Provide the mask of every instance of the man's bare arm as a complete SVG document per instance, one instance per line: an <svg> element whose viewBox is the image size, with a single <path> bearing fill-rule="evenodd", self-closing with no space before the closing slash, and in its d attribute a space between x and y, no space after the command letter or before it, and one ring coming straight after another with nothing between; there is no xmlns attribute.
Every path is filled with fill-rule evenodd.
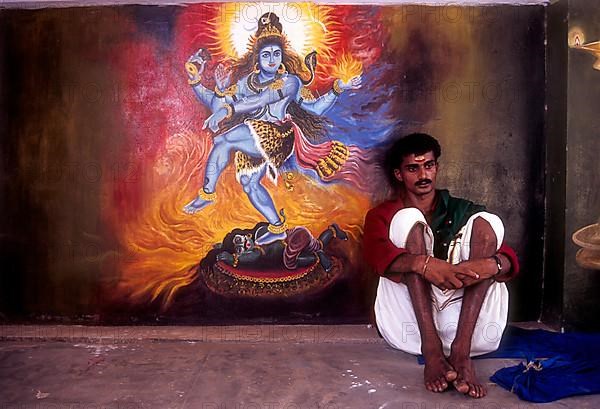
<svg viewBox="0 0 600 409"><path fill-rule="evenodd" d="M464 286L463 282L459 277L463 276L475 280L479 280L479 274L473 270L467 265L454 265L443 260L424 255L415 255L406 253L399 256L389 266L384 276L396 282L403 282L403 277L405 273L415 273L420 275L431 283L443 289L449 289L460 288Z"/></svg>

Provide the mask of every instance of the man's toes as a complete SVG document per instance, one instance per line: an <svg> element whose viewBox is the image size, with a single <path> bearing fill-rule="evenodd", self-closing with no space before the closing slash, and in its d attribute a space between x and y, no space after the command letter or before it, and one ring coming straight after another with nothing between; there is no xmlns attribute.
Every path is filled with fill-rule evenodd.
<svg viewBox="0 0 600 409"><path fill-rule="evenodd" d="M449 382L452 382L456 380L458 376L458 373L454 370L448 370L445 375L445 380Z"/></svg>
<svg viewBox="0 0 600 409"><path fill-rule="evenodd" d="M437 392L441 392L443 390L442 387L441 383L439 379L434 380L435 390Z"/></svg>
<svg viewBox="0 0 600 409"><path fill-rule="evenodd" d="M444 377L442 377L438 380L440 387L440 392L446 391L445 390L449 387L448 386L447 382L446 382Z"/></svg>
<svg viewBox="0 0 600 409"><path fill-rule="evenodd" d="M426 385L426 389L432 392L436 391L434 389L434 388L433 384L430 382L426 382L425 387Z"/></svg>
<svg viewBox="0 0 600 409"><path fill-rule="evenodd" d="M469 386L469 395L472 397L477 399L482 397L485 396L484 388L481 385L471 384Z"/></svg>
<svg viewBox="0 0 600 409"><path fill-rule="evenodd" d="M465 394L469 392L469 385L462 379L458 379L454 381L453 384L456 390L461 393Z"/></svg>

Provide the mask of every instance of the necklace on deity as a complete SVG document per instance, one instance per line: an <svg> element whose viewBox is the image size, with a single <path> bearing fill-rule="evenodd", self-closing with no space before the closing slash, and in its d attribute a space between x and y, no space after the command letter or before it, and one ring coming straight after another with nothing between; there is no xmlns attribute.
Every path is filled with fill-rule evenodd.
<svg viewBox="0 0 600 409"><path fill-rule="evenodd" d="M266 88L277 81L282 78L282 74L276 73L273 78L264 82L259 82L257 73L252 72L248 77L247 84L250 89L255 92L259 93Z"/></svg>

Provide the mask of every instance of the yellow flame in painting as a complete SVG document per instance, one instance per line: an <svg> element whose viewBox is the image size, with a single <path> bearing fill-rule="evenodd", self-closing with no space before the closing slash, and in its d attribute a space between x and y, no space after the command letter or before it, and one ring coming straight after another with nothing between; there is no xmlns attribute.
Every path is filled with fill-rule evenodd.
<svg viewBox="0 0 600 409"><path fill-rule="evenodd" d="M165 147L146 183L145 208L136 219L125 224L121 231L121 244L132 256L120 262L121 277L116 291L135 302L153 301L159 299L164 308L168 306L179 289L192 283L197 277L197 267L201 259L233 228L251 228L258 222L264 219L253 207L236 180L232 163L227 167L216 188L217 198L214 204L203 209L195 215L188 215L182 211L183 206L194 198L201 183L205 165L212 145L211 139L208 134L197 135L190 132L183 132L169 138ZM306 226L316 236L334 221L347 231L352 240L348 245L349 258L355 257L358 250L357 238L362 234L363 217L370 204L369 199L344 184L324 185L302 174L294 172L280 176L278 185L264 181L266 187L272 195L277 208L284 208L289 227ZM293 192L286 188L286 181L294 186Z"/></svg>
<svg viewBox="0 0 600 409"><path fill-rule="evenodd" d="M340 58L339 56L338 62L331 72L333 77L341 79L343 82L348 83L352 78L362 74L363 70L363 66L361 61L355 58L349 53L344 53Z"/></svg>

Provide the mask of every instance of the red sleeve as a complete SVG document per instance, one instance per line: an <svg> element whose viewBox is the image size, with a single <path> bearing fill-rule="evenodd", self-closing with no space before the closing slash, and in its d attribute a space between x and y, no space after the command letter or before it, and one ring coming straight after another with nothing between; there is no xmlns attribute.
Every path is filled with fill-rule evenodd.
<svg viewBox="0 0 600 409"><path fill-rule="evenodd" d="M389 266L398 256L407 252L405 249L396 247L389 239L389 224L390 220L387 220L383 214L376 209L372 209L367 214L365 220L363 239L363 255L367 263L374 269L377 274L383 276Z"/></svg>
<svg viewBox="0 0 600 409"><path fill-rule="evenodd" d="M513 279L518 275L520 271L520 267L518 259L515 251L510 247L504 244L503 243L497 252L500 253L509 259L511 264L511 270L497 278L496 277L496 281L505 282Z"/></svg>

